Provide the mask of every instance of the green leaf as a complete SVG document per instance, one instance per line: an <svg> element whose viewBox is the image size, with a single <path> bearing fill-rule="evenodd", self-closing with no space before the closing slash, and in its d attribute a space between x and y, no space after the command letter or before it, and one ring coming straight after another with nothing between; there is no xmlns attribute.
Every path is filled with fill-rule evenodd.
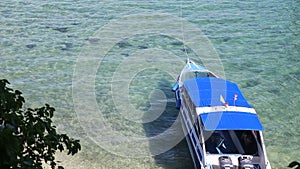
<svg viewBox="0 0 300 169"><path fill-rule="evenodd" d="M15 94L17 95L21 95L23 93L21 91L17 90L15 90Z"/></svg>

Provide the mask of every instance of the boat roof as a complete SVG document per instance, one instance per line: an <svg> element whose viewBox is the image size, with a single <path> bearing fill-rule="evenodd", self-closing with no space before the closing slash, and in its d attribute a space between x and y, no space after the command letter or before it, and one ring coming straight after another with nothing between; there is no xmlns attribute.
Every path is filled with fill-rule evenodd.
<svg viewBox="0 0 300 169"><path fill-rule="evenodd" d="M201 120L204 125L204 129L208 131L221 130L258 130L262 131L263 127L257 115L257 114L245 112L228 111L224 111L222 112L206 113L200 114Z"/></svg>
<svg viewBox="0 0 300 169"><path fill-rule="evenodd" d="M200 77L198 78L194 78L183 81L183 85L186 89L193 102L196 107L217 106L222 106L225 104L220 99L220 97L223 97L226 102L230 105L232 105L244 107L251 107L245 98L236 84L224 79L211 77ZM237 95L237 100L234 100L234 95Z"/></svg>
<svg viewBox="0 0 300 169"><path fill-rule="evenodd" d="M202 111L197 111L203 123L206 130L264 130L255 111L247 101L241 92L239 88L235 83L219 78L205 77L197 78L189 79L183 82L183 86L186 90L196 108Z"/></svg>

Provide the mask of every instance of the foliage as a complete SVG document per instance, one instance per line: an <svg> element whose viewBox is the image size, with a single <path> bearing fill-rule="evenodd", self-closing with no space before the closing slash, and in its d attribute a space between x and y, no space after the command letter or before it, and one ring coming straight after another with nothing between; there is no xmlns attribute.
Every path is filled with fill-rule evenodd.
<svg viewBox="0 0 300 169"><path fill-rule="evenodd" d="M296 161L292 161L288 166L290 168L299 169L300 169L300 163ZM295 167L296 168L294 168L294 167Z"/></svg>
<svg viewBox="0 0 300 169"><path fill-rule="evenodd" d="M7 87L8 81L4 79L0 81L0 169L7 169L12 168L17 169L42 168L43 163L50 165L52 169L56 167L63 169L63 166L57 166L57 162L55 160L55 153L58 149L60 151L67 150L68 154L75 155L81 148L79 141L71 138L65 134L58 134L55 127L52 124L51 118L53 117L55 109L46 103L45 106L38 108L22 108L25 101L21 92Z"/></svg>

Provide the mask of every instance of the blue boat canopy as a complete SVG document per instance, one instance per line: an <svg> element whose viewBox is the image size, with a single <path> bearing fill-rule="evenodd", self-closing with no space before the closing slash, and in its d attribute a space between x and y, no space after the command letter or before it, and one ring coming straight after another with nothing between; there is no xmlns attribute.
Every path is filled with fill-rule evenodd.
<svg viewBox="0 0 300 169"><path fill-rule="evenodd" d="M237 112L232 111L228 112L220 112L206 113L200 114L200 116L206 130L210 131L215 130L263 130L263 127L259 120L258 116L257 115L253 113L243 112Z"/></svg>
<svg viewBox="0 0 300 169"><path fill-rule="evenodd" d="M224 106L225 102L230 106L243 107L248 108L252 108L247 101L236 84L226 80L219 78L212 78L206 77L204 78L195 78L184 81L183 85L190 97L193 103L197 107L205 107ZM200 114L200 116L206 130L263 130L263 126L262 126L256 113L250 112L230 111L226 111L224 108L224 111L216 112L204 112Z"/></svg>
<svg viewBox="0 0 300 169"><path fill-rule="evenodd" d="M228 103L229 106L233 106L246 107L251 108L251 107L245 98L236 84L226 80L219 78L207 77L203 77L205 78L195 78L189 79L183 82L183 86L187 91L192 101L196 107L205 107L220 106L224 106L224 102L221 101L223 100Z"/></svg>

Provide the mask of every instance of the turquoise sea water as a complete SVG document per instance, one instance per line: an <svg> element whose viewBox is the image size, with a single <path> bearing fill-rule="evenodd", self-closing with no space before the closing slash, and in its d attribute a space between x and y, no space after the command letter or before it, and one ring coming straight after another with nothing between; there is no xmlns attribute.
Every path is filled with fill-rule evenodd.
<svg viewBox="0 0 300 169"><path fill-rule="evenodd" d="M114 146L110 133L99 131L95 119L100 115L108 125L123 136L129 138L134 135L150 138L162 133L173 125L178 113L170 90L176 77L172 76L174 72L179 72L183 65L182 61L188 56L201 63L197 51L184 42L190 40L193 36L183 36L188 27L178 24L182 32L178 32L184 41L173 37L146 31L142 34L135 34L118 40L99 61L100 65L89 62L79 62L81 58L89 58L90 53L85 57L85 52L89 46L95 47L102 42L101 37L96 37L98 31L112 24L124 21L123 16L161 14L183 19L182 23L188 22L199 29L208 38L218 54L226 78L237 83L252 106L256 108L265 129L264 134L268 156L273 168L286 168L289 162L300 159L299 133L300 83L300 1L294 0L257 1L152 1L148 2L132 1L104 1L100 2L92 0L78 1L31 1L5 0L0 3L0 78L7 78L11 83L13 88L23 91L28 107L36 107L48 103L57 108L55 122L59 130L81 140L83 148L79 155L68 157L63 154L57 154L67 168L189 168L193 166L184 140L168 151L159 155L139 158L119 156L111 151L121 149L129 152L136 147L142 149L135 154L146 151L148 155L155 155L156 142L147 141L145 145ZM76 103L74 99L74 82L80 78L75 75L78 65L95 68L93 86L82 86L93 88L98 110L95 114L87 114L82 121L82 114L75 111ZM165 104L166 108L154 121L135 122L123 117L128 116L132 118L136 115L124 108L124 112L115 105L116 99L127 101L144 116L144 121L150 107L154 108ZM115 27L102 36L110 37L114 34L131 33L125 23L125 27ZM122 92L115 92L113 87L124 83L128 91L127 96L122 98ZM137 19L129 25L136 25L135 30L143 29L147 21L144 16L142 21ZM110 149L97 142L97 133L102 139L107 137ZM174 28L165 28L166 32L174 32ZM162 56L150 56L158 51ZM104 40L113 42L116 40L108 38ZM102 51L104 46L98 46ZM218 62L212 59L208 62ZM156 66L162 65L166 69ZM89 109L90 103L86 102ZM147 55L146 59L141 57Z"/></svg>

